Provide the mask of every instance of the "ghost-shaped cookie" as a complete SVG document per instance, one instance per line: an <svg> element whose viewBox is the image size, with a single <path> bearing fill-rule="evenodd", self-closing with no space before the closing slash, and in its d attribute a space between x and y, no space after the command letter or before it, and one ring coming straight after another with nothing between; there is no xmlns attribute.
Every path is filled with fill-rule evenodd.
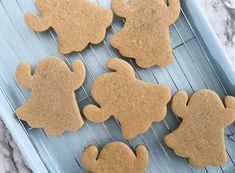
<svg viewBox="0 0 235 173"><path fill-rule="evenodd" d="M82 155L81 160L85 168L90 171L94 173L143 173L146 166L147 166L148 160L148 153L146 149L143 145L137 145L136 150L136 156L127 145L121 142L113 142L104 146L100 153L95 145L91 145L86 148Z"/></svg>
<svg viewBox="0 0 235 173"><path fill-rule="evenodd" d="M224 104L216 93L210 90L205 89L197 92L193 94L189 100L186 92L178 92L174 97L172 103L172 109L176 115L182 118L182 122L178 128L174 131L166 136L165 139L166 144L175 151L176 154L182 157L189 158L189 162L193 165L198 167L202 167L210 165L215 166L220 166L224 164L227 158L224 141L224 128L230 124L235 120L235 98L230 96L226 96Z"/></svg>
<svg viewBox="0 0 235 173"><path fill-rule="evenodd" d="M78 89L82 84L85 78L85 68L83 64L79 59L73 62L72 66L73 72L67 66L61 59L54 57L49 57L40 61L37 65L34 74L32 72L31 67L28 63L24 62L18 65L16 71L16 77L19 83L25 87L30 88L32 91L30 97L25 104L21 105L16 111L16 115L21 119L27 121L30 126L36 128L44 128L46 133L49 135L57 135L65 131L74 131L82 127L84 123L79 110L76 100L74 91Z"/></svg>
<svg viewBox="0 0 235 173"><path fill-rule="evenodd" d="M80 51L84 49L89 43L96 44L100 43L104 38L106 33L106 29L112 22L113 15L111 10L105 9L100 6L93 3L88 0L36 0L36 5L41 12L41 16L37 16L37 15L31 12L26 13L25 17L25 21L29 27L35 31L41 32L47 30L51 27L54 29L58 36L59 51L63 54L67 54L73 51Z"/></svg>
<svg viewBox="0 0 235 173"><path fill-rule="evenodd" d="M171 97L171 93L170 88L166 85L153 84L144 82L135 78L135 73L133 69L127 62L117 58L113 58L108 61L107 66L111 69L116 71L104 74L97 77L92 85L91 94L99 106L91 105L86 106L83 111L86 117L90 120L96 122L102 122L107 120L111 115L115 116L120 123L124 138L133 138L137 135L144 133L148 130L152 123L161 121L165 116L167 111L166 106Z"/></svg>
<svg viewBox="0 0 235 173"><path fill-rule="evenodd" d="M119 16L125 18L126 22L123 28L118 32L111 36L110 41L111 45L119 50L122 55L130 58L134 58L139 66L143 68L147 68L151 67L155 65L161 66L165 66L172 63L173 59L172 49L171 48L169 34L169 26L175 22L179 15L180 11L180 4L179 0L169 0L167 5L164 0L132 0L129 5L125 3L125 0L112 0L112 8L115 13Z"/></svg>

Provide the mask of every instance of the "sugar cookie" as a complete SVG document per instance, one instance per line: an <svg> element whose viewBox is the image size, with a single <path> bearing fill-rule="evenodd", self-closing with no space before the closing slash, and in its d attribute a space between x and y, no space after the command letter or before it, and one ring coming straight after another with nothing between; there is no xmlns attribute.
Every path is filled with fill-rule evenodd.
<svg viewBox="0 0 235 173"><path fill-rule="evenodd" d="M148 153L145 147L139 144L136 148L136 155L132 152L130 148L125 144L120 142L113 142L108 144L101 150L100 155L97 148L95 145L90 145L83 153L81 160L86 169L92 172L97 173L143 173L146 166L147 166L148 160Z"/></svg>
<svg viewBox="0 0 235 173"><path fill-rule="evenodd" d="M146 83L135 78L135 73L131 66L126 62L120 59L113 58L108 61L107 66L111 69L115 70L115 72L106 73L100 76L96 79L92 85L91 93L93 97L97 102L101 106L89 105L84 108L84 113L87 118L92 121L98 122L102 122L108 119L112 115L116 117L120 123L123 134L124 137L129 139L134 137L139 134L146 132L150 127L152 122L158 122L162 120L165 116L167 110L166 105L170 99L171 95L170 89L167 85L163 85Z"/></svg>
<svg viewBox="0 0 235 173"><path fill-rule="evenodd" d="M37 128L44 128L47 134L52 135L57 135L65 131L74 131L80 128L84 123L79 110L76 100L74 91L79 88L82 84L85 78L85 68L82 62L79 60L74 61L72 65L73 71L72 73L64 62L58 58L52 57L48 57L39 62L33 75L31 71L31 66L27 63L22 63L17 66L16 73L16 77L20 84L28 88L32 89L31 95L27 102L16 110L16 113L19 118L28 122L30 126Z"/></svg>
<svg viewBox="0 0 235 173"><path fill-rule="evenodd" d="M220 166L224 164L227 158L224 141L224 128L230 124L235 120L235 98L230 96L225 96L225 107L218 95L214 92L210 90L205 89L194 93L188 101L188 97L187 93L183 92L178 92L174 97L172 103L172 108L175 114L182 118L183 120L179 127L174 131L165 137L165 141L168 146L174 149L175 153L179 156L189 158L190 163L195 166L202 167L210 165L216 166Z"/></svg>
<svg viewBox="0 0 235 173"><path fill-rule="evenodd" d="M59 51L63 54L67 54L73 51L80 51L84 49L89 43L97 44L103 40L105 36L106 29L112 22L113 15L111 10L105 9L87 0L36 0L36 5L41 13L40 17L35 14L30 12L25 14L25 20L28 26L34 30L39 32L44 31L51 27L55 30L58 36Z"/></svg>
<svg viewBox="0 0 235 173"><path fill-rule="evenodd" d="M147 68L155 65L164 66L172 63L173 56L172 51L170 44L169 31L169 26L175 22L179 15L180 9L180 4L179 0L168 0L168 5L162 0L132 0L129 5L125 4L125 0L112 0L112 9L117 15L125 18L126 22L122 30L113 35L110 39L111 45L119 50L122 55L131 58L135 58L136 62L140 67Z"/></svg>

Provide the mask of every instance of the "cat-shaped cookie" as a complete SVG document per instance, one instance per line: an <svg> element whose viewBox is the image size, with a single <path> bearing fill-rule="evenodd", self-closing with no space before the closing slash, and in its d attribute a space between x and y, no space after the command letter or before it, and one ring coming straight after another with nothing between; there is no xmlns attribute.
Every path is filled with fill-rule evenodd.
<svg viewBox="0 0 235 173"><path fill-rule="evenodd" d="M178 156L189 158L189 162L193 165L200 167L211 165L216 166L220 166L224 164L227 158L224 141L224 128L230 124L235 120L235 98L230 96L225 96L225 106L218 95L214 92L210 90L205 89L197 92L193 94L189 100L186 92L178 92L174 97L172 103L172 108L175 114L183 119L179 127L174 131L165 137L165 141L168 146L173 149Z"/></svg>
<svg viewBox="0 0 235 173"><path fill-rule="evenodd" d="M107 66L111 69L115 70L115 72L107 73L100 76L96 79L92 85L91 93L93 97L100 107L93 105L89 105L84 108L84 113L87 118L92 121L98 122L102 122L106 120L111 116L115 116L120 123L123 134L124 137L129 139L134 137L139 134L144 133L148 130L152 123L161 121L165 116L167 111L166 106L171 97L171 93L170 89L167 85L163 85L146 83L142 81L135 78L135 73L132 67L125 61L115 58L113 58L108 61Z"/></svg>
<svg viewBox="0 0 235 173"><path fill-rule="evenodd" d="M172 63L173 59L172 49L171 49L169 33L169 26L175 22L179 15L180 11L180 4L179 0L169 0L167 5L164 0L133 0L127 5L124 0L112 0L112 9L117 15L125 18L126 22L123 28L118 32L111 36L110 41L111 45L119 50L122 55L130 58L134 58L136 62L140 67L147 68L155 65L164 66Z"/></svg>
<svg viewBox="0 0 235 173"><path fill-rule="evenodd" d="M65 131L74 131L82 127L83 123L84 123L79 110L76 100L74 91L78 89L82 84L85 78L85 68L83 64L80 60L73 61L72 67L73 71L71 71L63 61L58 58L53 57L49 57L40 61L36 67L34 74L32 74L31 67L28 63L22 63L17 66L16 73L16 77L19 83L25 87L30 88L32 91L31 95L27 102L21 106L16 110L16 113L19 118L28 122L30 126L37 128L44 128L47 134L52 135L57 135Z"/></svg>
<svg viewBox="0 0 235 173"><path fill-rule="evenodd" d="M113 15L111 10L105 9L93 3L88 0L36 0L36 5L41 13L40 17L35 14L30 12L25 14L25 20L28 26L34 30L39 32L44 31L52 27L56 32L58 36L59 51L63 54L67 54L73 51L80 51L84 49L88 44L88 43L97 44L103 40L106 33L106 29L112 22Z"/></svg>

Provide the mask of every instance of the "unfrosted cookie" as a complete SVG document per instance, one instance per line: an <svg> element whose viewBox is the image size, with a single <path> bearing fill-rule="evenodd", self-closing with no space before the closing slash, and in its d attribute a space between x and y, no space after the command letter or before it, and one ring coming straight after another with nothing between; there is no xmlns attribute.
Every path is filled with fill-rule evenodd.
<svg viewBox="0 0 235 173"><path fill-rule="evenodd" d="M164 66L172 63L173 56L172 51L170 44L169 31L169 26L178 18L180 10L180 4L179 0L168 0L168 6L164 0L132 0L129 5L125 4L125 0L112 0L112 9L117 15L125 18L126 22L122 30L113 35L110 39L111 45L119 50L121 54L127 57L135 58L136 62L140 67L147 68L155 65Z"/></svg>
<svg viewBox="0 0 235 173"><path fill-rule="evenodd" d="M172 103L172 108L175 114L182 118L182 122L178 128L174 131L165 137L165 141L167 145L173 149L178 156L189 158L190 163L195 166L202 167L210 165L216 166L220 166L224 164L227 158L224 141L224 128L230 124L235 120L235 98L230 96L225 96L225 106L219 97L216 93L210 90L204 89L206 90L201 90L193 94L189 100L186 92L178 92L174 97Z"/></svg>
<svg viewBox="0 0 235 173"><path fill-rule="evenodd" d="M34 30L39 32L44 31L51 27L55 30L58 36L59 51L64 54L69 53L73 51L80 51L84 49L89 43L97 44L103 40L106 32L106 28L112 23L112 19L113 15L111 10L105 9L87 0L36 0L36 5L41 13L40 17L35 14L30 12L25 14L25 20L28 26Z"/></svg>
<svg viewBox="0 0 235 173"><path fill-rule="evenodd" d="M136 148L136 155L132 152L130 148L125 144L120 142L113 142L108 144L107 144L99 153L97 147L93 145L88 146L83 153L81 160L86 169L94 173L143 173L146 166L147 166L148 162L148 153L145 147L139 144Z"/></svg>
<svg viewBox="0 0 235 173"><path fill-rule="evenodd" d="M27 63L22 63L17 66L16 73L16 77L19 83L25 87L30 88L32 91L31 95L27 102L21 106L16 110L16 113L19 118L28 122L30 126L37 128L44 128L47 134L52 135L57 135L65 131L74 131L80 128L84 123L79 110L76 100L74 91L79 88L82 84L85 78L85 68L82 62L79 60L74 61L72 65L73 71L71 72L64 62L58 58L52 57L48 57L39 62L34 73L33 74L31 70L31 66Z"/></svg>
<svg viewBox="0 0 235 173"><path fill-rule="evenodd" d="M126 62L120 59L113 58L108 61L107 66L111 69L116 70L114 72L107 73L100 76L96 79L92 85L91 93L93 97L100 107L93 105L89 105L84 108L84 113L87 118L92 121L98 122L102 122L108 119L112 115L116 117L120 123L123 134L124 137L129 139L134 137L139 134L146 132L150 127L152 122L158 122L165 118L166 110L166 105L170 99L171 95L170 89L167 85L163 85L146 83L135 78L135 73L132 67Z"/></svg>

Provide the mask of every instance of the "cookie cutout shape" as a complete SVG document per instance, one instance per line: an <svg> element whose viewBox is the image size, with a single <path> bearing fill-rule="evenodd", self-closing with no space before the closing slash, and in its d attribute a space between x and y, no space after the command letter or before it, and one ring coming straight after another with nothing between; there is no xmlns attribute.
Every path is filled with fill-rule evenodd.
<svg viewBox="0 0 235 173"><path fill-rule="evenodd" d="M96 79L92 85L91 92L92 96L101 107L98 107L94 105L89 105L84 108L84 113L87 118L92 121L97 122L101 122L105 121L112 115L116 117L120 123L123 134L124 137L129 139L134 137L139 134L146 132L150 127L152 122L158 122L162 120L165 116L166 112L166 105L170 99L171 95L171 92L169 87L165 85L154 84L146 83L135 78L135 73L132 67L126 62L120 59L113 58L108 61L107 66L111 69L115 70L115 72L106 73L100 76Z"/></svg>
<svg viewBox="0 0 235 173"><path fill-rule="evenodd" d="M16 77L19 83L25 87L33 89L31 95L27 102L16 110L16 113L19 118L28 122L30 126L37 128L44 128L48 135L57 135L65 131L74 131L82 127L84 123L79 110L76 100L74 91L79 88L82 84L85 78L85 68L82 62L79 60L74 61L72 65L73 71L72 73L64 62L58 58L52 57L48 57L39 62L33 75L31 71L31 66L27 63L22 63L17 66L16 73Z"/></svg>
<svg viewBox="0 0 235 173"><path fill-rule="evenodd" d="M176 154L182 157L189 158L189 162L193 165L198 167L202 167L210 165L215 166L220 166L224 164L227 158L224 141L224 128L230 124L235 120L235 98L230 96L225 96L225 106L218 95L214 92L210 90L205 89L197 92L192 95L188 102L188 96L186 92L178 92L174 97L172 103L172 108L175 114L182 118L183 120L179 127L174 131L165 137L165 141L168 146L174 150Z"/></svg>
<svg viewBox="0 0 235 173"><path fill-rule="evenodd" d="M106 29L112 22L113 15L111 10L107 10L87 0L36 0L36 5L41 13L40 17L35 14L30 12L25 14L25 21L29 27L36 31L41 32L47 30L51 27L55 30L58 36L59 51L63 54L67 54L73 51L80 51L84 49L89 43L96 44L100 43L104 38L106 33Z"/></svg>
<svg viewBox="0 0 235 173"><path fill-rule="evenodd" d="M180 11L180 4L179 0L168 0L168 5L162 0L132 0L129 5L125 4L125 0L112 0L112 9L117 15L125 18L126 22L122 30L113 35L110 39L111 45L119 50L122 55L131 58L135 58L136 62L139 66L143 68L147 68L155 65L164 66L171 64L173 60L173 56L172 51L170 44L169 31L169 26L175 22L179 15Z"/></svg>
<svg viewBox="0 0 235 173"><path fill-rule="evenodd" d="M147 166L148 162L148 152L144 146L142 145L137 145L136 150L136 156L129 147L125 144L121 142L113 142L108 144L101 150L100 154L98 154L98 150L96 146L95 145L91 145L83 152L81 160L85 168L90 171L94 173L143 173L146 166Z"/></svg>

